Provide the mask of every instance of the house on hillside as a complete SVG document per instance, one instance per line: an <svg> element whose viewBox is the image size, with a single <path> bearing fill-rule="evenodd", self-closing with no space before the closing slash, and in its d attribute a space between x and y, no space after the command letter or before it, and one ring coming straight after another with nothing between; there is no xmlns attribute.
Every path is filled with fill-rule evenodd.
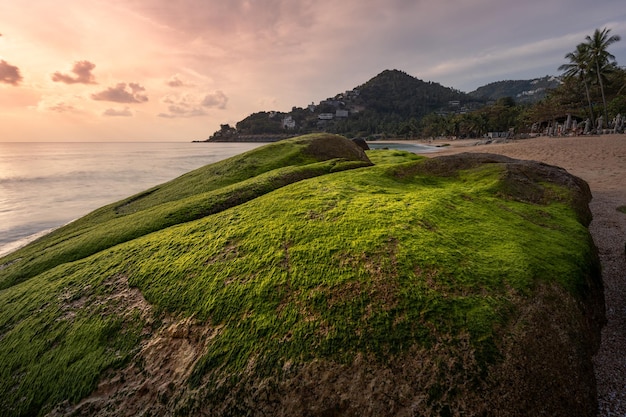
<svg viewBox="0 0 626 417"><path fill-rule="evenodd" d="M287 130L294 129L295 129L296 125L296 123L292 116L288 116L282 119L282 125L284 129L289 129Z"/></svg>

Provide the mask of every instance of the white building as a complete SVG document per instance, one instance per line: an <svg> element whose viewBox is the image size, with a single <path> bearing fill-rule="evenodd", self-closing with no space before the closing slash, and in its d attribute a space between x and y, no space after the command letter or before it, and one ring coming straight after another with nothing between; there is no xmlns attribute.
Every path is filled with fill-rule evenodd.
<svg viewBox="0 0 626 417"><path fill-rule="evenodd" d="M296 123L292 116L286 116L282 121L282 125L284 129L293 129L296 127Z"/></svg>

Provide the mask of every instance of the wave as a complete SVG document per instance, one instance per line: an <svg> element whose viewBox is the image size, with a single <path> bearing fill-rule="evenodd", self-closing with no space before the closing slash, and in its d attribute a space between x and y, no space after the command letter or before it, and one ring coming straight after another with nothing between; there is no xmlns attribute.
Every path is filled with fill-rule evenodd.
<svg viewBox="0 0 626 417"><path fill-rule="evenodd" d="M56 227L40 231L19 239L4 244L0 244L0 257L3 257L15 251L44 236L50 233L56 229Z"/></svg>

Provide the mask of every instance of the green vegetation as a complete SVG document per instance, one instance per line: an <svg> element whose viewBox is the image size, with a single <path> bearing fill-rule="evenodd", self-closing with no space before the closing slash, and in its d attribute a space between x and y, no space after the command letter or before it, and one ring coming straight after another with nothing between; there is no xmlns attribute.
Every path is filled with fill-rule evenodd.
<svg viewBox="0 0 626 417"><path fill-rule="evenodd" d="M559 286L583 299L596 266L590 235L572 208L570 191L548 182L531 185L546 197L538 204L519 198L525 193L509 183L505 164L485 164L437 172L438 163L406 152L379 150L366 153L375 166L362 156L344 157L358 147L339 137L309 136L262 147L236 158L202 168L176 180L97 211L7 257L0 259L0 344L0 408L14 416L43 415L64 399L74 403L92 391L103 374L124 365L134 356L143 337L156 331L161 316L191 317L216 329L188 382L192 387L214 384L218 398L218 382L251 370L258 376L275 375L286 363L303 364L319 358L347 364L361 353L383 361L416 346L427 348L443 339L458 344L467 334L481 369L499 359L498 342L499 333L516 318L515 297L531 297L539 285ZM145 317L132 294L138 290L153 307L153 316Z"/></svg>
<svg viewBox="0 0 626 417"><path fill-rule="evenodd" d="M56 404L66 401L75 402L92 392L105 369L119 368L132 356L141 338L141 330L144 325L136 311L120 305L115 300L118 287L106 284L113 281L113 276L99 275L106 272L107 259L103 255L93 259L75 264L67 264L47 272L21 284L4 290L0 294L0 407L6 415L19 416L34 416L43 414Z"/></svg>
<svg viewBox="0 0 626 417"><path fill-rule="evenodd" d="M434 112L446 112L451 110L450 102L464 102L464 109L479 107L485 103L483 98L474 98L469 95L433 82L425 82L398 70L385 70L365 83L358 86L353 90L326 99L310 110L307 108L295 107L289 112L275 112L261 111L252 114L237 123L235 128L225 125L211 136L213 140L236 140L237 135L279 135L288 134L295 135L322 131L345 135L346 137L387 135L412 137L418 134L420 121L425 116ZM334 115L338 112L347 111L348 117L337 117L330 120L320 120L319 116L324 113ZM295 128L285 128L281 122L288 116L295 122Z"/></svg>
<svg viewBox="0 0 626 417"><path fill-rule="evenodd" d="M621 206L616 209L621 212L626 214L626 206Z"/></svg>
<svg viewBox="0 0 626 417"><path fill-rule="evenodd" d="M604 120L605 126L610 121L609 116L605 91L605 84L608 80L608 76L618 72L617 64L613 55L608 52L608 47L614 43L620 41L620 36L614 35L610 36L611 29L606 28L602 30L596 29L593 35L586 37L586 42L579 44L574 52L569 53L564 57L570 61L570 63L559 66L559 70L564 71L564 75L567 80L584 86L585 96L588 105L589 111L587 115L595 126L595 120L590 89L595 83L602 99Z"/></svg>
<svg viewBox="0 0 626 417"><path fill-rule="evenodd" d="M344 120L338 121L328 128L339 134L365 136L370 135L413 136L417 134L416 128L423 117L434 112L450 111L449 103L454 100L465 104L472 103L479 106L484 102L452 88L447 88L435 82L426 82L415 78L401 71L391 71L387 70L355 89L359 92L359 96L352 100L353 105L365 109Z"/></svg>
<svg viewBox="0 0 626 417"><path fill-rule="evenodd" d="M479 88L469 94L477 99L485 99L495 101L499 99L514 98L517 103L524 104L532 104L541 99L545 98L547 91L556 88L560 84L559 80L551 76L546 76L541 78L530 80L506 80L493 82Z"/></svg>
<svg viewBox="0 0 626 417"><path fill-rule="evenodd" d="M626 76L626 71L618 66L614 56L607 50L611 45L620 40L620 36L610 34L610 29L595 30L593 35L586 37L585 42L578 45L574 51L564 55L569 62L560 66L558 70L564 73L558 83L550 79L534 80L532 88L527 84L527 90L533 90L533 97L540 95L544 97L538 102L523 100L528 96L504 95L507 90L513 93L518 86L523 86L527 81L505 81L493 83L481 88L470 94L475 97L484 97L488 95L494 103L464 114L432 114L421 120L422 127L419 133L422 136L480 137L489 131L500 132L512 131L516 134L540 133L544 130L556 135L556 123L563 125L568 119L577 121L579 129L583 132L582 127L585 120L590 119L590 131L598 128L597 117L602 114L604 129L616 127L609 124L619 115L626 114L626 102L622 94ZM566 134L572 133L572 126L560 132Z"/></svg>

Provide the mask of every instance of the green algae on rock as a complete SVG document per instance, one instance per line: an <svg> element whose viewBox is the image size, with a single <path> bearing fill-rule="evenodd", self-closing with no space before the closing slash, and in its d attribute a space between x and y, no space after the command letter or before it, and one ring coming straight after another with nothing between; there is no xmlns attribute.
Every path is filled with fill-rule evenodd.
<svg viewBox="0 0 626 417"><path fill-rule="evenodd" d="M585 183L558 167L484 154L427 159L400 151L364 151L339 136L315 135L261 147L238 158L209 166L93 213L67 228L1 260L0 274L0 359L0 406L15 415L132 415L145 412L155 415L491 415L547 414L552 415L595 415L595 385L591 361L604 319L604 304L597 253L588 232L590 192Z"/></svg>

